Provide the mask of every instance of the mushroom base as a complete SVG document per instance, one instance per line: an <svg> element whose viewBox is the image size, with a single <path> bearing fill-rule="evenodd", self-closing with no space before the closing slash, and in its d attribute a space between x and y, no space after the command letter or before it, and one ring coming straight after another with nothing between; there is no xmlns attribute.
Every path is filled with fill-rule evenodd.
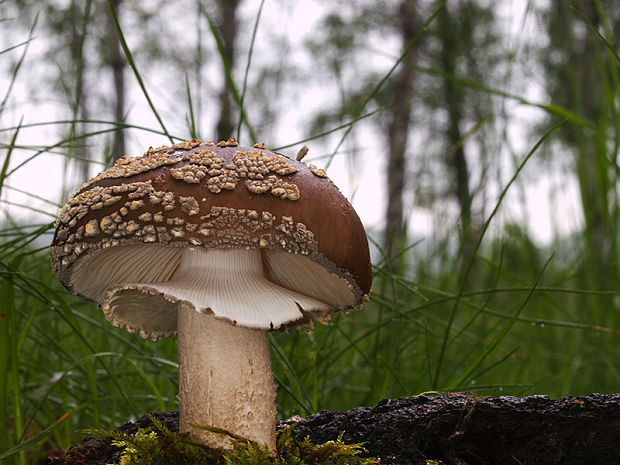
<svg viewBox="0 0 620 465"><path fill-rule="evenodd" d="M245 328L217 319L211 314L199 313L187 304L179 303L178 314L179 338L179 379L180 431L189 433L192 439L213 447L231 447L230 439L226 436L194 428L192 424L216 427L242 437L268 446L271 451L276 451L275 430L275 406L276 388L273 381L267 331Z"/></svg>

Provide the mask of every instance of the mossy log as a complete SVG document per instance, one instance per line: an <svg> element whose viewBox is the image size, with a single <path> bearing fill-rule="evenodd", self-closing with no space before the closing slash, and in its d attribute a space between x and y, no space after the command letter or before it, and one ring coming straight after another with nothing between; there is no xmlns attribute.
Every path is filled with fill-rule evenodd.
<svg viewBox="0 0 620 465"><path fill-rule="evenodd" d="M341 433L345 443L363 443L370 456L380 457L382 463L403 465L424 464L428 460L440 460L447 465L510 464L614 465L620 464L620 394L569 397L553 400L546 396L512 397L480 397L458 394L436 396L424 396L383 400L374 408L363 407L341 412L324 411L296 421L295 432L300 437L309 436L314 444L336 439ZM106 438L89 438L69 449L62 458L48 458L44 465L94 465L112 463L120 453ZM156 415L169 428L174 431L178 425L178 416L175 411ZM149 418L143 418L137 423L128 423L121 427L125 432L149 425Z"/></svg>
<svg viewBox="0 0 620 465"><path fill-rule="evenodd" d="M86 436L81 443L73 445L64 453L59 456L54 456L48 457L39 465L105 465L119 462L122 451L122 449L112 445L112 439L107 437L98 437ZM170 412L152 413L153 416L161 421L163 425L172 431L178 432L179 420L179 411L172 411ZM118 431L125 432L133 435L140 428L146 428L153 425L151 420L146 414L136 422L129 422L122 425L117 428Z"/></svg>

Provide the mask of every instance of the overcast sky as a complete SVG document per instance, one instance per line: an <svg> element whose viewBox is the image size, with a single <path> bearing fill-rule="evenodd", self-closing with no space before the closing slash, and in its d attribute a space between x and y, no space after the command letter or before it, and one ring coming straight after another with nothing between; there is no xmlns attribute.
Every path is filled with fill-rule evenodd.
<svg viewBox="0 0 620 465"><path fill-rule="evenodd" d="M564 234L581 225L581 215L578 208L575 182L561 171L543 178L528 175L526 168L523 185L514 187L506 201L497 225L505 221L525 222L539 244L547 242L556 234ZM383 176L385 141L371 124L361 123L355 129L356 146L361 147L353 166L346 155L337 156L327 172L353 204L366 226L375 231L381 229L385 201ZM301 69L312 70L315 66L302 44L311 36L320 33L317 23L324 13L324 1L285 2L266 0L253 56L255 62L273 60L275 65L285 60L296 64ZM46 59L47 40L40 28L29 47L25 62L11 95L7 109L0 117L0 128L15 127L23 117L23 124L58 120L66 117L66 104L52 95L42 95L40 87L35 94L39 70L50 69L40 65ZM23 190L54 202L60 202L62 181L68 181L74 188L83 182L61 154L43 153L11 175L6 183L11 187ZM279 121L272 140L264 140L270 147L290 144L306 136L305 130L314 111L334 96L324 93L324 84L318 80L300 88L283 90L289 94L279 109ZM184 110L180 112L171 87L185 84L179 78L161 70L150 70L147 63L137 63L170 132L181 137L187 136ZM527 2L523 0L493 2L505 22L504 48L519 53L522 40L537 27L536 18L525 16ZM6 188L2 194L4 214L30 223L52 221L56 206ZM530 107L507 102L509 143L515 152L524 156L537 140L528 136L525 128L542 115ZM134 124L155 128L159 127L129 69L127 73L129 121ZM387 39L382 43L373 43L373 49L366 51L369 66L386 73L398 52L399 42ZM20 130L16 144L49 146L60 140L61 129L55 125ZM432 234L436 221L435 212L417 207L413 198L409 207L412 234L418 236ZM148 147L166 144L167 138L142 131L129 131L128 154L139 155ZM333 137L309 143L310 153L305 161L324 166L327 154L331 153L340 137L340 133ZM180 42L191 43L193 31L185 25L194 9L182 12L185 2L175 3L175 15L162 14L187 37L180 37ZM8 71L23 51L22 47L0 56L0 89L6 89L10 81ZM287 37L291 47L279 55L269 48L270 30ZM1 36L3 49L27 40L27 32L15 28ZM535 81L519 87L519 94L536 101L545 99ZM511 177L514 167L507 151L499 155L507 160L494 194ZM213 139L206 131L213 126L216 113L205 111L202 120L202 139ZM26 150L14 150L11 160L12 169L34 153ZM242 17L254 19L259 2L243 2ZM214 89L220 85L219 70L205 78ZM13 132L1 132L3 144L9 143ZM293 157L302 144L282 151ZM126 28L129 45L139 39ZM243 65L237 69L237 84L241 87ZM46 216L15 204L49 212ZM3 16L10 15L10 8L0 7ZM205 30L204 41L213 41L212 37ZM93 175L102 168L96 164L92 166ZM241 140L241 144L252 145L255 141ZM248 44L241 44L240 49L246 50Z"/></svg>

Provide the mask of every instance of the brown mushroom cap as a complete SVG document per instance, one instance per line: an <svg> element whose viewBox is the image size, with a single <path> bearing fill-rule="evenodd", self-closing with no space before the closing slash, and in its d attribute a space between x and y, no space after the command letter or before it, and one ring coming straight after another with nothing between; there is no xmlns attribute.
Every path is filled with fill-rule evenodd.
<svg viewBox="0 0 620 465"><path fill-rule="evenodd" d="M127 300L137 299L139 294L158 294L145 288L136 288L137 283L165 282L173 276L179 267L182 247L203 250L226 248L260 250L266 278L280 286L328 304L315 314L306 312L296 321L283 321L275 325L275 330L308 323L310 319L321 318L335 311L360 307L370 290L371 278L368 243L361 221L352 207L323 171L265 149L261 143L251 148L238 146L234 140L217 144L192 141L148 150L143 157L119 159L115 165L84 184L60 212L51 249L53 270L68 290L106 308L120 293L136 293ZM155 339L173 334L176 330L176 315L167 315L145 333ZM120 320L118 315L106 315L119 325L131 327L150 324L143 314L138 322ZM165 294L166 301L175 302L181 299ZM315 287L321 279L327 284ZM234 320L244 326L244 321Z"/></svg>

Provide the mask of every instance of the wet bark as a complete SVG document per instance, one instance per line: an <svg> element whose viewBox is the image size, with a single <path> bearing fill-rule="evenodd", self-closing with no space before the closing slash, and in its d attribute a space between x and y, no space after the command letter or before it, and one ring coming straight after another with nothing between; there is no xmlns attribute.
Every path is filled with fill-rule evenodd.
<svg viewBox="0 0 620 465"><path fill-rule="evenodd" d="M620 394L567 397L557 400L550 399L546 396L533 396L522 398L504 396L495 398L456 394L433 397L425 396L397 399L386 399L373 408L362 407L342 412L324 411L300 420L295 427L297 438L309 437L316 444L337 439L342 432L345 443L363 443L368 455L381 458L381 463L407 465L424 464L426 460L439 460L448 465L519 464L535 465L540 464L582 465L587 463L609 465L620 463ZM63 458L48 458L43 465L94 465L111 463L120 456L120 449L111 446L109 439L89 438L68 450ZM178 412L156 414L170 430L177 430ZM137 424L129 423L118 428L131 433L151 422L143 417Z"/></svg>
<svg viewBox="0 0 620 465"><path fill-rule="evenodd" d="M406 224L404 216L404 197L406 173L406 153L414 91L415 77L414 65L417 59L416 49L411 49L404 58L394 76L391 87L391 113L388 125L388 150L387 177L387 206L385 216L385 247L390 253L390 257L394 258L399 257L406 242ZM400 33L403 51L418 31L417 0L403 0L400 5L399 20Z"/></svg>
<svg viewBox="0 0 620 465"><path fill-rule="evenodd" d="M383 463L422 464L428 459L441 460L447 464L461 465L512 464L545 465L549 464L580 465L591 463L610 465L620 463L620 395L592 395L584 397L568 397L553 401L546 396L483 398L457 394L437 397L424 396L383 401L375 408L360 408L345 412L322 412L304 419L296 428L300 436L309 435L312 442L319 443L336 438L342 432L346 443L364 443L369 455L381 457Z"/></svg>
<svg viewBox="0 0 620 465"><path fill-rule="evenodd" d="M111 445L111 438L89 437L85 437L81 443L74 445L65 452L62 456L46 458L40 465L105 465L119 462L122 453L122 449ZM174 432L178 432L179 419L179 411L171 411L173 412L153 413L153 416L159 420L170 430ZM152 425L151 419L145 415L136 422L129 422L124 424L117 428L118 431L133 434L140 428L146 428Z"/></svg>

